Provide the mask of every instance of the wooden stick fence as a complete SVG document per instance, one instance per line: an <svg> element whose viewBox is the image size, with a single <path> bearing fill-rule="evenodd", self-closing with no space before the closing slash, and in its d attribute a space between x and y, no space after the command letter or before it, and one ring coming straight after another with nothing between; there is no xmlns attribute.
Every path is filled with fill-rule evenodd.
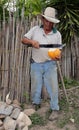
<svg viewBox="0 0 79 130"><path fill-rule="evenodd" d="M5 13L4 11L4 15L3 26L0 21L0 30L1 28L0 35L0 88L2 92L2 100L6 100L5 99L6 94L10 91L10 95L11 99L15 99L16 98L21 102L28 102L28 98L30 91L30 69L29 71L30 66L30 62L31 48L27 48L27 46L21 44L21 40L23 36L29 29L31 27L39 23L37 19L36 21L34 18L33 22L29 22L31 21L27 18L26 20L23 16L21 19L22 20L16 19L15 18L10 16L8 23L5 22ZM74 52L73 55L73 59L71 59L71 52L69 47L65 48L62 54L61 67L63 76L67 76L69 78L73 77L75 74L75 70L76 64L75 66L76 59L75 54ZM73 53L74 51L74 47L72 42L72 47ZM71 74L72 70L73 72L71 76ZM78 56L77 58L79 58ZM72 68L71 66L72 64ZM78 67L77 68L78 70Z"/></svg>

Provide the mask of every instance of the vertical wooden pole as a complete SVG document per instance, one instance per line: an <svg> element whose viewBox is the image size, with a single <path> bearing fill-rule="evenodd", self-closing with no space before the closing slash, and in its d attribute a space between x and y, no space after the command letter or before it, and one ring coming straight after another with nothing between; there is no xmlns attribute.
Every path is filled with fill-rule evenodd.
<svg viewBox="0 0 79 130"><path fill-rule="evenodd" d="M66 97L67 102L69 103L69 101L66 90L63 78L60 65L59 61L57 61L58 72L59 72L60 77L63 88L63 91Z"/></svg>

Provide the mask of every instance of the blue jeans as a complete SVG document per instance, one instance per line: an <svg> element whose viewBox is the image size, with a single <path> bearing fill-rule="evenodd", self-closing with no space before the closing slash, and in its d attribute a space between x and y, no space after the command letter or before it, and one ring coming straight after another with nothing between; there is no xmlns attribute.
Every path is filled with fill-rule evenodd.
<svg viewBox="0 0 79 130"><path fill-rule="evenodd" d="M38 104L42 103L41 102L41 96L42 86L45 86L49 95L50 99L50 108L53 110L59 110L58 99L58 83L57 74L57 70L56 61L46 61L48 62L40 63L31 63L31 94L33 103Z"/></svg>

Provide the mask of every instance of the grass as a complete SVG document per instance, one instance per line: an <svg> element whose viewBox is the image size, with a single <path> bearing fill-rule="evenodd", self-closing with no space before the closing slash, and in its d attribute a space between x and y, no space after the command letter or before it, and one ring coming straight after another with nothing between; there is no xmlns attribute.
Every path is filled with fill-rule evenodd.
<svg viewBox="0 0 79 130"><path fill-rule="evenodd" d="M70 118L74 119L74 125L75 125L77 129L76 130L78 129L79 130L79 113L78 115L79 111L79 104L78 106L79 102L79 88L76 90L75 88L73 91L69 91L68 95L69 99L69 104L68 104L64 95L62 97L60 101L59 99L59 103L61 114L63 112L64 113L57 121L57 126L60 128L62 128L69 123L70 123ZM73 87L73 86L76 87L74 86L79 86L79 81L78 81L71 79L64 78L64 80L65 86L67 90ZM60 83L60 87L61 89L61 85ZM70 109L71 107L72 109L73 110Z"/></svg>
<svg viewBox="0 0 79 130"><path fill-rule="evenodd" d="M57 125L59 128L63 128L66 124L68 124L70 117L69 118L66 114L63 118L57 121Z"/></svg>
<svg viewBox="0 0 79 130"><path fill-rule="evenodd" d="M79 108L75 108L75 111L73 111L73 118L75 119L75 123L78 127L79 125Z"/></svg>
<svg viewBox="0 0 79 130"><path fill-rule="evenodd" d="M57 126L60 128L62 128L69 123L70 123L70 118L74 119L74 125L76 126L76 130L79 130L79 113L78 115L79 111L79 88L72 91L69 91L68 98L69 96L69 102L70 100L69 105L66 101L66 98L63 96L59 102L60 110L60 111L64 113L64 115L62 115L62 117L57 120Z"/></svg>
<svg viewBox="0 0 79 130"><path fill-rule="evenodd" d="M45 125L45 119L44 121L43 117L36 113L35 113L31 115L30 118L32 122L32 125L29 127L32 127L36 125Z"/></svg>
<svg viewBox="0 0 79 130"><path fill-rule="evenodd" d="M74 86L79 86L79 81L78 81L74 79L69 79L65 77L63 78L64 80L64 82L66 89L72 88L73 86L76 87ZM62 88L62 85L60 81L59 83L59 87Z"/></svg>
<svg viewBox="0 0 79 130"><path fill-rule="evenodd" d="M66 111L68 112L69 110L69 104L67 102L65 97L62 97L61 101L60 99L59 102L60 110L63 111L61 110Z"/></svg>

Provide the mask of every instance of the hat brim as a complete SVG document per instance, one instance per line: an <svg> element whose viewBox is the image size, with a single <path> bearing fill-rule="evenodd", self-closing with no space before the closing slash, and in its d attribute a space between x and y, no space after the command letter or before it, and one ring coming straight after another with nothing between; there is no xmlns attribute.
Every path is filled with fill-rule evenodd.
<svg viewBox="0 0 79 130"><path fill-rule="evenodd" d="M55 23L59 23L61 21L55 18L52 18L41 14L41 16L48 20L50 22Z"/></svg>

